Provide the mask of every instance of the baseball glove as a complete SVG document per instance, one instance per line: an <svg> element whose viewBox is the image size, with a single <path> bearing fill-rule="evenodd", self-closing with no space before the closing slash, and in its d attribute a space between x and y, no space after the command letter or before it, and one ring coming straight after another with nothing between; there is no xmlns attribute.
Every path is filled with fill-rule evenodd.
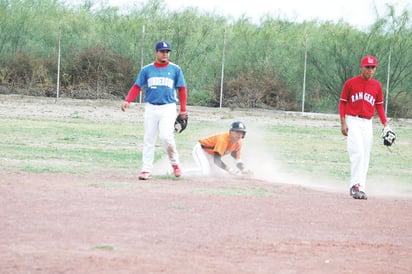
<svg viewBox="0 0 412 274"><path fill-rule="evenodd" d="M175 131L176 133L180 133L186 129L188 122L188 116L185 112L185 114L179 114L176 119L174 125Z"/></svg>
<svg viewBox="0 0 412 274"><path fill-rule="evenodd" d="M394 131L388 126L387 126L383 128L381 137L382 137L384 145L389 147L390 146L394 143L396 139L396 135Z"/></svg>

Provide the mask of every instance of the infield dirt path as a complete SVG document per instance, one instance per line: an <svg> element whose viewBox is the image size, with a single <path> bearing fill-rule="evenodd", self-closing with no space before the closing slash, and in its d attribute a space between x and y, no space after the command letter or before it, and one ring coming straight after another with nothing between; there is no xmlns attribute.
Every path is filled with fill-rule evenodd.
<svg viewBox="0 0 412 274"><path fill-rule="evenodd" d="M79 176L60 174L1 174L0 185L0 216L1 220L0 257L0 268L2 273L412 273L412 267L412 199L376 197L366 201L354 200L345 193L318 191L299 186L271 183L259 180L184 178L165 180L156 179L146 182L138 181L136 175L102 174Z"/></svg>

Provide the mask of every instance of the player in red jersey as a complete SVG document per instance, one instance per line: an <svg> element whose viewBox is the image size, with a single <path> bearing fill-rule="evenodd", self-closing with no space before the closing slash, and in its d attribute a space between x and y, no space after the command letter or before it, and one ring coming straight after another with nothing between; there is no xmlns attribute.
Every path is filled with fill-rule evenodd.
<svg viewBox="0 0 412 274"><path fill-rule="evenodd" d="M351 168L350 195L356 199L368 199L365 192L366 180L368 170L373 137L372 117L373 119L376 110L381 122L384 127L388 127L388 122L385 114L384 107L382 87L381 83L373 77L376 71L378 64L376 57L369 55L362 58L360 64L361 74L349 79L344 83L339 104L339 109L341 124L341 131L344 136L347 136L347 148L349 156Z"/></svg>

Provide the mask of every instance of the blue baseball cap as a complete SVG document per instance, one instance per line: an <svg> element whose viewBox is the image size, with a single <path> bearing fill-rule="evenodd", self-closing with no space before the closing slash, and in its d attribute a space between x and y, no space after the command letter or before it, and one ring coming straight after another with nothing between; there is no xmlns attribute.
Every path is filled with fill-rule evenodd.
<svg viewBox="0 0 412 274"><path fill-rule="evenodd" d="M168 42L162 41L158 42L157 42L155 47L156 51L166 50L171 51L171 46Z"/></svg>

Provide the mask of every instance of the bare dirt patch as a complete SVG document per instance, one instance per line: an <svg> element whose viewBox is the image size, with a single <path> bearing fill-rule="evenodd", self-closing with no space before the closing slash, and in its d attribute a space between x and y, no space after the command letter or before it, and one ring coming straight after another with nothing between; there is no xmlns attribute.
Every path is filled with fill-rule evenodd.
<svg viewBox="0 0 412 274"><path fill-rule="evenodd" d="M412 200L403 198L371 198L366 201L353 200L347 193L326 192L314 190L299 186L279 184L258 180L214 179L200 178L156 179L146 182L138 181L136 175L102 174L91 174L84 176L57 174L17 174L1 174L0 185L1 198L0 203L1 232L0 247L2 273L410 273L412 269L411 254Z"/></svg>

